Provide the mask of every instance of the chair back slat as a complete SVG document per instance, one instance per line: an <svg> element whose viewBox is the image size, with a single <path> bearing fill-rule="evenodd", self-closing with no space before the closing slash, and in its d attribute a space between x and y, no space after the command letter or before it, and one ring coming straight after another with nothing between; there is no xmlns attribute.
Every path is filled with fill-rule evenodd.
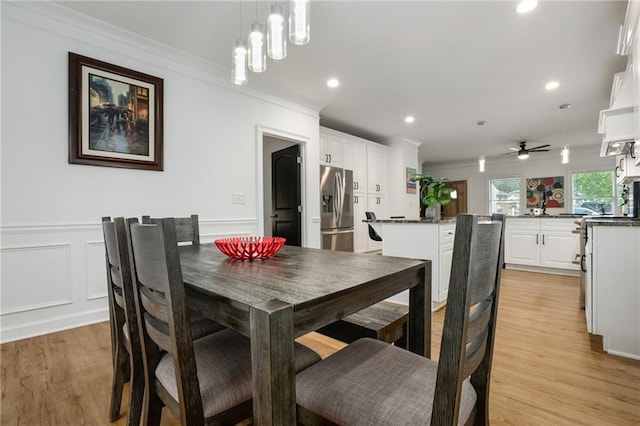
<svg viewBox="0 0 640 426"><path fill-rule="evenodd" d="M464 364L464 371L463 375L465 378L470 376L476 369L482 360L484 356L487 344L488 330L485 328L481 334L473 339L467 346Z"/></svg>
<svg viewBox="0 0 640 426"><path fill-rule="evenodd" d="M470 314L468 331L467 336L467 343L471 342L475 338L485 331L491 317L493 303L491 299L485 299L484 301L476 305Z"/></svg>
<svg viewBox="0 0 640 426"><path fill-rule="evenodd" d="M122 290L118 287L113 289L113 297L115 302L122 310L126 309L125 302L123 295L122 296L122 291L118 291L118 290Z"/></svg>
<svg viewBox="0 0 640 426"><path fill-rule="evenodd" d="M178 243L190 243L194 245L200 244L199 219L198 215L194 214L189 217L173 218L176 231L176 238ZM161 220L160 218L153 218L147 215L142 216L142 223L147 224L159 224Z"/></svg>
<svg viewBox="0 0 640 426"><path fill-rule="evenodd" d="M162 293L154 291L147 287L142 287L140 290L140 299L145 311L149 312L154 317L163 322L168 324L169 319L169 315L167 311L166 299Z"/></svg>
<svg viewBox="0 0 640 426"><path fill-rule="evenodd" d="M499 268L501 264L504 227L503 216L493 216L491 222L484 221L480 222L477 216L460 214L457 219L448 297L435 390L431 425L453 425L458 423L463 380L476 373L478 368L486 367L487 355L492 352L496 309L500 275Z"/></svg>
<svg viewBox="0 0 640 426"><path fill-rule="evenodd" d="M171 353L173 352L170 332L168 324L159 320L153 316L145 312L144 317L144 326L150 338L164 351Z"/></svg>

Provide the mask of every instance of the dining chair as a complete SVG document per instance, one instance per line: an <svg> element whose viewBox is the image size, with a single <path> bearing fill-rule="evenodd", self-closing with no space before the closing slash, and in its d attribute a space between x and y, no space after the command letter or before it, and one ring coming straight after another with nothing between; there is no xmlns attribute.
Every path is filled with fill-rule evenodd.
<svg viewBox="0 0 640 426"><path fill-rule="evenodd" d="M489 389L503 252L504 216L495 214L490 221L480 221L477 216L460 214L457 219L449 292L439 358L436 362L408 351L373 339L361 339L296 375L296 387L298 420L301 424L382 425L458 425L469 424L484 425L489 423Z"/></svg>
<svg viewBox="0 0 640 426"><path fill-rule="evenodd" d="M252 409L252 377L250 340L229 328L194 341L187 317L184 288L174 219L167 218L150 225L132 223L130 227L130 239L134 268L135 281L140 297L140 315L143 320L143 335L147 382L149 390L147 424L160 425L162 407L167 406L180 420L182 425L219 424L233 424L251 417ZM297 372L319 361L320 357L312 350L295 342L295 368Z"/></svg>
<svg viewBox="0 0 640 426"><path fill-rule="evenodd" d="M193 214L189 217L174 217L177 239L179 243L189 242L192 244L196 245L200 244L199 217L197 214ZM143 224L150 224L158 221L160 218L153 218L148 215L144 215L141 219Z"/></svg>
<svg viewBox="0 0 640 426"><path fill-rule="evenodd" d="M105 251L112 347L113 374L109 418L112 423L119 418L124 384L129 381L131 382L130 400L127 421L127 425L138 425L143 407L144 387L143 362L135 298L132 280L130 259L127 250L126 234L122 227L117 227L110 217L102 217L102 224L105 247Z"/></svg>

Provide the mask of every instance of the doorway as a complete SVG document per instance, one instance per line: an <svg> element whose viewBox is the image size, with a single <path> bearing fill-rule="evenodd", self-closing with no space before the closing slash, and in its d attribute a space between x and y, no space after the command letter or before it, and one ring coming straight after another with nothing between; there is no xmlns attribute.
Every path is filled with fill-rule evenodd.
<svg viewBox="0 0 640 426"><path fill-rule="evenodd" d="M261 195L258 204L258 214L262 216L262 222L259 227L261 235L268 236L278 236L273 234L274 229L273 219L277 219L270 217L275 215L273 205L274 194L273 181L274 176L272 161L272 154L290 148L297 146L299 154L304 158L306 140L302 137L284 132L271 129L266 130L259 127L258 140L261 142L258 147L260 153L259 172L261 178L259 184ZM287 236L287 245L297 241L300 246L305 246L305 217L306 213L304 211L298 216L300 220L295 225L295 237L290 240ZM299 202L304 205L305 196L304 187L305 175L304 177L305 169L304 164L299 165L300 176L296 185L301 195ZM290 202L292 206L295 200ZM296 228L300 228L299 232Z"/></svg>
<svg viewBox="0 0 640 426"><path fill-rule="evenodd" d="M442 207L442 217L456 217L460 213L468 213L467 190L467 180L459 180L457 181L450 181L446 183L445 188L450 188L456 191L458 197L452 200L452 202Z"/></svg>
<svg viewBox="0 0 640 426"><path fill-rule="evenodd" d="M282 237L286 239L286 245L301 246L301 217L302 207L301 203L300 176L300 148L297 144L293 146L271 153L272 173L272 212L270 216L272 227L272 236Z"/></svg>

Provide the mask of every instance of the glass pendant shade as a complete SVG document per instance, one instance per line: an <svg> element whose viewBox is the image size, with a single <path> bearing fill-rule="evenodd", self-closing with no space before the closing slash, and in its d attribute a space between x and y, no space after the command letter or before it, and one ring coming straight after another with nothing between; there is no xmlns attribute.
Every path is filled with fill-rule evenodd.
<svg viewBox="0 0 640 426"><path fill-rule="evenodd" d="M232 59L233 63L232 74L231 78L233 83L237 85L243 85L247 83L246 63L247 55L247 51L245 43L243 39L237 37L235 47L233 50Z"/></svg>
<svg viewBox="0 0 640 426"><path fill-rule="evenodd" d="M569 150L568 146L564 146L561 152L561 164L568 164L569 162Z"/></svg>
<svg viewBox="0 0 640 426"><path fill-rule="evenodd" d="M303 45L308 43L310 39L310 29L309 25L310 11L310 0L292 0L290 3L289 13L290 11L289 20L289 39L291 43L298 45Z"/></svg>
<svg viewBox="0 0 640 426"><path fill-rule="evenodd" d="M480 156L479 159L479 172L485 172L485 156Z"/></svg>
<svg viewBox="0 0 640 426"><path fill-rule="evenodd" d="M275 60L280 60L286 58L286 43L284 23L284 18L282 14L282 10L280 5L276 3L271 5L271 12L268 18L267 29L267 52L269 57Z"/></svg>
<svg viewBox="0 0 640 426"><path fill-rule="evenodd" d="M248 69L254 72L262 72L266 70L266 56L264 42L264 36L262 32L261 26L258 21L254 21L251 27L251 31L249 35L248 58Z"/></svg>

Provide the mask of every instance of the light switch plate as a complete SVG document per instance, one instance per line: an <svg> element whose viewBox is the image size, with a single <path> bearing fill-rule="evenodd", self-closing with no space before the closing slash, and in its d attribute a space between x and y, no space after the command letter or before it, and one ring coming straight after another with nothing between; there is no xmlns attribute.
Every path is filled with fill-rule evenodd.
<svg viewBox="0 0 640 426"><path fill-rule="evenodd" d="M237 194L232 194L232 204L241 205L247 204L246 203L246 199L245 194L239 193L235 193Z"/></svg>

